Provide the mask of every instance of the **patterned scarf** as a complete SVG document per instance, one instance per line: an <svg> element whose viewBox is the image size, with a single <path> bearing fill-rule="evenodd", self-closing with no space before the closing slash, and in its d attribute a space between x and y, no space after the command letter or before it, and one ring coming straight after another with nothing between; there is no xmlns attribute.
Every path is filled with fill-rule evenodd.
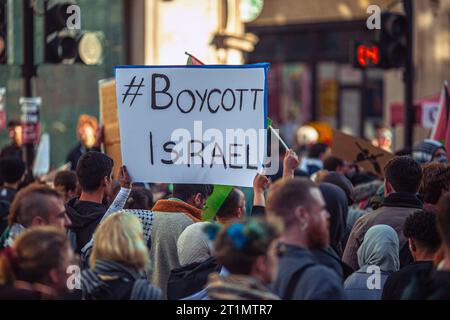
<svg viewBox="0 0 450 320"><path fill-rule="evenodd" d="M242 275L231 275L223 277L216 273L209 275L209 280L206 288L208 293L208 297L213 300L279 300L281 299L272 293L258 280L250 276Z"/></svg>
<svg viewBox="0 0 450 320"><path fill-rule="evenodd" d="M159 300L161 296L161 291L155 287L151 286L147 279L143 277L143 275L135 269L129 266L117 262L101 260L98 260L93 269L89 269L82 272L81 283L83 293L91 295L101 288L105 288L108 286L106 282L108 280L121 279L127 282L135 282L130 296L130 300Z"/></svg>

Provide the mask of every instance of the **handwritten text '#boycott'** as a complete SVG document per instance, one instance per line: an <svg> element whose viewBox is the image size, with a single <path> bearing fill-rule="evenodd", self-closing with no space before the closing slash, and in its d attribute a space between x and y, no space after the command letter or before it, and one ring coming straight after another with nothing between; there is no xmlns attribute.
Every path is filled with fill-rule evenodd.
<svg viewBox="0 0 450 320"><path fill-rule="evenodd" d="M150 107L154 110L165 110L175 105L181 113L187 114L197 110L200 112L207 111L213 114L217 113L221 109L226 112L230 112L234 110L242 111L244 107L250 105L255 111L258 98L263 98L261 93L265 90L260 88L227 88L222 90L217 88L203 89L184 89L177 93L171 90L171 80L167 75L155 73L151 77L151 100ZM125 85L127 90L123 95L122 103L125 103L130 98L130 108L133 105L136 97L142 95L142 91L145 86L143 77L137 84L135 75L129 85Z"/></svg>

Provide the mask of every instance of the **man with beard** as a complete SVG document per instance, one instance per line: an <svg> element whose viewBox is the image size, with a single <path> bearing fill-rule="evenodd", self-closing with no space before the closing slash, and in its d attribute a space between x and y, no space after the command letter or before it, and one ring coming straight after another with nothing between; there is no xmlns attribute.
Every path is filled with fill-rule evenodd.
<svg viewBox="0 0 450 320"><path fill-rule="evenodd" d="M340 300L345 298L342 286L342 281L333 270L317 262L310 250L326 248L329 244L329 236L328 225L330 217L321 193L316 184L306 178L294 178L296 179L282 180L277 182L272 186L269 194L267 207L269 216L279 218L284 226L284 232L280 239L278 251L280 256L278 275L272 287L273 292L285 300Z"/></svg>

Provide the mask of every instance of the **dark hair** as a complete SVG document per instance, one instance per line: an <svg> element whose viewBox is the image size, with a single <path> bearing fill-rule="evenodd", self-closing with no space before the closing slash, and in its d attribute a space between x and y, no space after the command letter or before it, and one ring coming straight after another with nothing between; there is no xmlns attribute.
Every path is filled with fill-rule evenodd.
<svg viewBox="0 0 450 320"><path fill-rule="evenodd" d="M323 143L315 143L309 148L308 155L309 158L320 158L320 155L325 153L327 151L328 147L328 145Z"/></svg>
<svg viewBox="0 0 450 320"><path fill-rule="evenodd" d="M238 208L240 208L242 201L242 194L239 189L235 188L233 188L231 192L229 194L216 214L216 217L220 219L221 218L229 218L234 216Z"/></svg>
<svg viewBox="0 0 450 320"><path fill-rule="evenodd" d="M279 230L273 225L263 220L253 218L245 222L241 222L233 223L222 229L219 233L214 244L215 252L218 262L226 268L230 273L234 274L249 275L253 266L258 256L266 255L271 244L280 234Z"/></svg>
<svg viewBox="0 0 450 320"><path fill-rule="evenodd" d="M8 218L8 222L10 226L16 222L27 228L30 226L34 217L39 216L45 219L48 219L48 197L54 197L58 199L62 199L61 195L55 190L44 184L34 183L22 189L17 193L11 205Z"/></svg>
<svg viewBox="0 0 450 320"><path fill-rule="evenodd" d="M320 181L323 183L329 183L337 186L343 190L346 195L349 205L352 205L354 201L354 191L352 183L350 181L344 174L336 172L330 172Z"/></svg>
<svg viewBox="0 0 450 320"><path fill-rule="evenodd" d="M269 190L269 194L267 200L267 206L268 214L279 217L283 220L285 228L288 228L293 215L294 209L298 206L309 206L312 199L311 190L319 187L313 182L306 178L292 178L294 179L283 180L279 180L272 185Z"/></svg>
<svg viewBox="0 0 450 320"><path fill-rule="evenodd" d="M69 191L73 191L77 189L77 176L75 172L71 171L61 171L56 174L54 181L54 186L57 187L63 187L63 188L65 192Z"/></svg>
<svg viewBox="0 0 450 320"><path fill-rule="evenodd" d="M422 168L423 172L423 175L419 190L419 193L422 199L426 203L433 204L437 204L441 195L446 192L450 190L450 166L442 163L433 162L424 164Z"/></svg>
<svg viewBox="0 0 450 320"><path fill-rule="evenodd" d="M395 156L411 156L412 154L412 148L408 147L401 149L396 151L395 154Z"/></svg>
<svg viewBox="0 0 450 320"><path fill-rule="evenodd" d="M16 127L17 126L21 126L21 122L17 120L10 120L7 125L8 128Z"/></svg>
<svg viewBox="0 0 450 320"><path fill-rule="evenodd" d="M211 194L213 190L213 186L211 185L193 184L174 184L173 187L173 195L175 198L179 198L180 200L187 201L199 193L205 198L209 197Z"/></svg>
<svg viewBox="0 0 450 320"><path fill-rule="evenodd" d="M26 167L24 162L20 158L16 157L12 157L8 156L0 159L0 176L5 182L10 183L14 183L19 182L25 172Z"/></svg>
<svg viewBox="0 0 450 320"><path fill-rule="evenodd" d="M434 212L423 210L418 210L409 216L406 220L403 227L403 232L406 238L410 238L415 240L420 246L430 250L431 251L437 251L441 245L441 241L438 230L437 231L436 215Z"/></svg>
<svg viewBox="0 0 450 320"><path fill-rule="evenodd" d="M149 210L153 205L153 195L150 191L140 187L133 187L124 207L124 209L134 209Z"/></svg>
<svg viewBox="0 0 450 320"><path fill-rule="evenodd" d="M447 248L450 248L450 193L446 193L439 201L438 206L439 209L437 214L438 230L439 230L442 242L445 244Z"/></svg>
<svg viewBox="0 0 450 320"><path fill-rule="evenodd" d="M385 178L392 186L395 192L416 193L418 190L421 182L422 176L422 169L419 163L412 158L407 156L403 156L399 157L396 157L390 160L386 165L384 169Z"/></svg>
<svg viewBox="0 0 450 320"><path fill-rule="evenodd" d="M342 167L344 166L344 162L342 159L332 156L328 156L324 161L323 168L328 171L332 171L330 172L336 171L338 167Z"/></svg>
<svg viewBox="0 0 450 320"><path fill-rule="evenodd" d="M40 283L45 284L49 281L48 274L52 269L56 269L64 267L64 261L70 245L67 235L54 227L45 226L41 226L27 230L16 239L12 248L8 249L11 253L9 257L5 255L0 257L0 282L4 284L18 280L33 283Z"/></svg>
<svg viewBox="0 0 450 320"><path fill-rule="evenodd" d="M347 176L348 178L355 187L358 185L367 183L372 182L375 180L376 180L376 176L373 174L369 172L354 172Z"/></svg>
<svg viewBox="0 0 450 320"><path fill-rule="evenodd" d="M106 155L100 152L91 151L81 156L78 162L76 169L77 176L82 190L86 192L93 192L99 189L104 178L106 177L110 178L114 164L113 160Z"/></svg>

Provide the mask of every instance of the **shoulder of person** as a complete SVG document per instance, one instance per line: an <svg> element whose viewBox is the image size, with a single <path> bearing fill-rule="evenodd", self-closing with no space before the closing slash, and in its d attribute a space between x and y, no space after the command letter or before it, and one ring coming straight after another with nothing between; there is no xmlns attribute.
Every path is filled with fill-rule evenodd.
<svg viewBox="0 0 450 320"><path fill-rule="evenodd" d="M341 300L345 298L342 281L336 273L328 267L321 265L314 265L305 270L304 274L301 278L297 286L297 290L305 290L305 299L312 300Z"/></svg>
<svg viewBox="0 0 450 320"><path fill-rule="evenodd" d="M130 299L131 300L161 300L162 298L162 293L161 289L158 288L153 286L147 279L139 279L135 281L131 294Z"/></svg>

